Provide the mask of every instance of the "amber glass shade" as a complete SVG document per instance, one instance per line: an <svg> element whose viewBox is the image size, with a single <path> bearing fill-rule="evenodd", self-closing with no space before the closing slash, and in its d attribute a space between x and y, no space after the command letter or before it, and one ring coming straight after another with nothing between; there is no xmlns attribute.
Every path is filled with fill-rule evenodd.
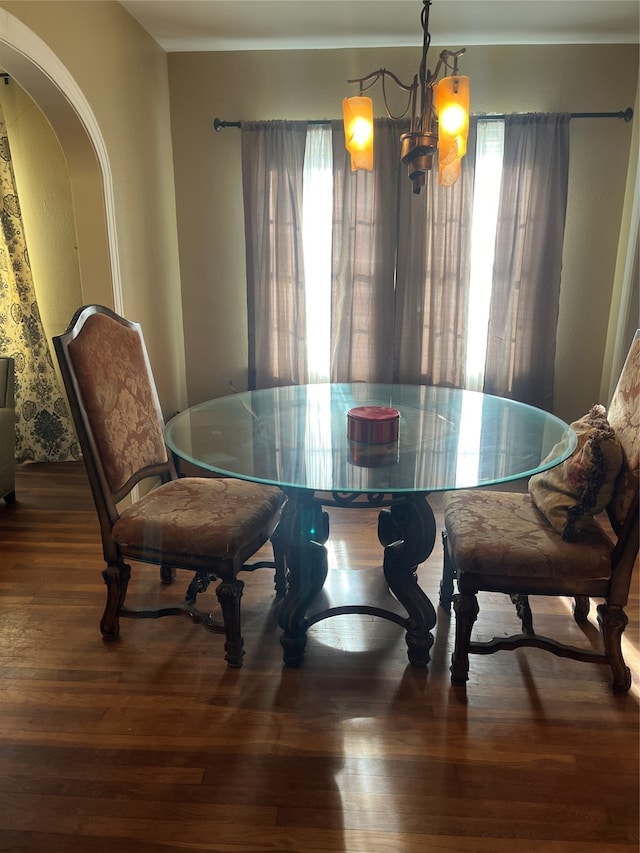
<svg viewBox="0 0 640 853"><path fill-rule="evenodd" d="M466 155L468 130L469 126L469 78L456 75L444 78L438 83L436 100L438 119L438 158L441 169Z"/></svg>
<svg viewBox="0 0 640 853"><path fill-rule="evenodd" d="M373 104L370 98L362 96L343 99L343 113L346 147L351 156L351 170L365 169L369 171L373 170Z"/></svg>
<svg viewBox="0 0 640 853"><path fill-rule="evenodd" d="M439 163L439 184L443 186L451 186L457 182L461 172L461 162L460 157L447 164Z"/></svg>

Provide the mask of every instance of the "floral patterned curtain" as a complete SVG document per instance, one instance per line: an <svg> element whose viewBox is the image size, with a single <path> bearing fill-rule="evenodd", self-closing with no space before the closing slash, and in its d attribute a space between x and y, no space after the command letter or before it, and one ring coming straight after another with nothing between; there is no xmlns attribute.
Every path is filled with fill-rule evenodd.
<svg viewBox="0 0 640 853"><path fill-rule="evenodd" d="M65 399L61 391L39 313L32 276L4 118L0 111L0 354L11 356L15 362L16 436L16 461L64 461L79 458L79 449Z"/></svg>

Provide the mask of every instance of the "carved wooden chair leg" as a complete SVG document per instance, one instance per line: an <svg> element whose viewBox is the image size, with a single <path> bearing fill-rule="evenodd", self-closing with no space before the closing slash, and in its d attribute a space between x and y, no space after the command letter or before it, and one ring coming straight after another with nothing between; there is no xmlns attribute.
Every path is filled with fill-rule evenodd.
<svg viewBox="0 0 640 853"><path fill-rule="evenodd" d="M622 607L602 604L597 607L597 618L602 634L606 655L613 674L612 691L617 694L624 694L629 691L631 684L631 675L630 670L626 665L622 654L621 643L622 634L628 622L628 618Z"/></svg>
<svg viewBox="0 0 640 853"><path fill-rule="evenodd" d="M522 624L522 633L529 636L534 636L535 632L533 624L532 612L529 603L528 596L523 594L510 594L510 598L516 609L516 613Z"/></svg>
<svg viewBox="0 0 640 853"><path fill-rule="evenodd" d="M469 651L472 629L479 611L476 595L472 594L455 594L453 598L453 605L456 617L455 642L450 670L452 685L463 685L468 681L469 663Z"/></svg>
<svg viewBox="0 0 640 853"><path fill-rule="evenodd" d="M443 569L442 577L439 589L439 606L445 610L449 611L452 603L454 585L454 581L456 573L455 566L449 555L447 545L447 534L443 530L442 539L444 552Z"/></svg>
<svg viewBox="0 0 640 853"><path fill-rule="evenodd" d="M111 564L101 573L107 587L107 600L100 624L100 629L104 640L109 641L119 639L119 613L124 603L131 572L130 566L124 563L119 564Z"/></svg>
<svg viewBox="0 0 640 853"><path fill-rule="evenodd" d="M575 596L574 601L573 613L575 621L579 623L587 621L590 609L590 599L588 596L578 595L580 596Z"/></svg>
<svg viewBox="0 0 640 853"><path fill-rule="evenodd" d="M168 566L161 565L160 570L160 580L163 585L171 585L175 582L176 578L176 569L172 567Z"/></svg>
<svg viewBox="0 0 640 853"><path fill-rule="evenodd" d="M230 667L241 667L244 653L243 646L243 639L241 634L240 603L245 583L237 578L231 581L222 581L216 589L216 593L221 606L226 635L225 650L225 659Z"/></svg>
<svg viewBox="0 0 640 853"><path fill-rule="evenodd" d="M214 574L209 574L197 573L193 577L185 594L185 602L187 605L195 607L197 596L207 590L211 582L217 578Z"/></svg>

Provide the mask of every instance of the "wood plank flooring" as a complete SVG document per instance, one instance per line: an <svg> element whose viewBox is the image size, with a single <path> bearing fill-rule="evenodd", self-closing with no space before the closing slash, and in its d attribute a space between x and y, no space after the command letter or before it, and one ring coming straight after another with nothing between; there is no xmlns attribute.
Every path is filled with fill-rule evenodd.
<svg viewBox="0 0 640 853"><path fill-rule="evenodd" d="M223 659L223 639L184 619L122 620L120 642L105 645L97 628L104 602L103 563L96 517L82 465L25 465L18 472L16 505L0 505L0 851L32 853L169 853L175 851L218 851L228 853L424 853L434 851L596 853L638 850L639 597L636 573L624 648L635 684L626 698L611 695L609 670L529 650L473 658L467 690L450 687L448 670L454 620L440 610L430 668L424 672L408 665L402 628L371 616L339 616L311 627L304 665L296 671L282 666L271 571L248 574L242 605L246 655L242 670L228 670ZM380 585L381 550L376 537L376 511L331 511L330 565L330 581L351 596L361 596L365 579ZM539 631L559 622L559 637L578 643L591 643L596 627L584 635L570 615L569 602L533 601ZM481 596L477 635L488 636L515 628L515 616L506 596ZM181 597L186 579L169 588L160 585L155 567L134 566L131 599ZM420 570L422 587L436 600L441 564L440 543ZM441 502L432 501L439 520Z"/></svg>

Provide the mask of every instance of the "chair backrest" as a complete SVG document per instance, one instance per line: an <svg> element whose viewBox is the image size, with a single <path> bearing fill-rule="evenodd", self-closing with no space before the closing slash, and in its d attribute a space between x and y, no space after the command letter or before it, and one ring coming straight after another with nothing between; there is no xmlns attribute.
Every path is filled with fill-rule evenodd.
<svg viewBox="0 0 640 853"><path fill-rule="evenodd" d="M159 477L164 482L177 477L175 469L164 442L162 413L140 325L126 320L104 306L91 305L78 309L65 333L53 339L92 490L100 518L104 537L118 517L117 504L125 498L138 483L149 477Z"/></svg>
<svg viewBox="0 0 640 853"><path fill-rule="evenodd" d="M623 448L623 465L617 480L612 501L609 508L610 519L617 533L623 525L634 505L637 509L640 475L640 329L635 335L623 367L608 410L608 420Z"/></svg>
<svg viewBox="0 0 640 853"><path fill-rule="evenodd" d="M635 335L608 410L608 419L620 442L623 450L623 464L616 481L613 497L607 509L611 524L618 538L612 557L613 571L608 599L609 604L624 606L627 601L634 565L638 555L639 541L640 428L640 329Z"/></svg>
<svg viewBox="0 0 640 853"><path fill-rule="evenodd" d="M0 408L15 408L14 391L14 362L13 358L7 356L5 357L0 357Z"/></svg>

